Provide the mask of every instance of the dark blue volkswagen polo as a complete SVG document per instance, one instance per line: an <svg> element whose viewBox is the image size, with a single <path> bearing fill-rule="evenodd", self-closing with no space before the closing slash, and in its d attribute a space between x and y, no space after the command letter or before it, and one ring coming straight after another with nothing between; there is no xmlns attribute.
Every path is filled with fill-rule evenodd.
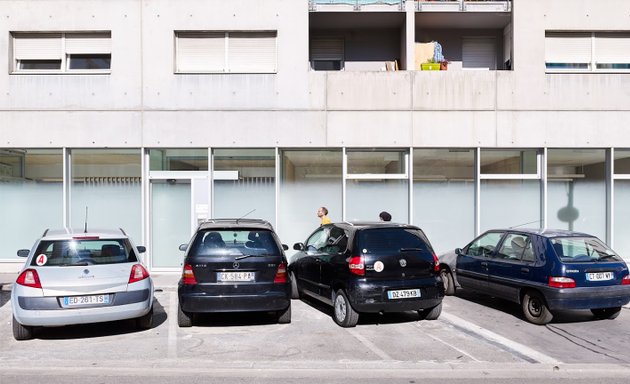
<svg viewBox="0 0 630 384"><path fill-rule="evenodd" d="M442 278L447 294L454 294L457 287L506 299L520 304L527 320L535 324L545 324L552 321L554 311L581 309L590 309L596 318L613 319L618 316L623 306L630 302L630 277L628 267L621 257L596 237L587 234L560 230L508 229L487 231L462 249L440 256Z"/></svg>

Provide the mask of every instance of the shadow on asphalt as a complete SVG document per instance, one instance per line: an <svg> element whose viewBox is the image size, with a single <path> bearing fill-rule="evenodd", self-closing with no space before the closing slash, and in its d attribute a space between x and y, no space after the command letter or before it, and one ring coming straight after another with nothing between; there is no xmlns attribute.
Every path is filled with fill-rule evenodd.
<svg viewBox="0 0 630 384"><path fill-rule="evenodd" d="M527 322L522 312L521 305L510 301L465 290L466 289L458 289L456 292L456 297L499 311L509 314L526 322ZM554 315L551 324L560 324L575 323L589 321L600 321L594 317L590 310L572 310L568 311L554 312Z"/></svg>
<svg viewBox="0 0 630 384"><path fill-rule="evenodd" d="M231 312L229 313L199 313L193 314L193 323L195 327L228 327L251 326L259 326L263 325L278 324L276 312Z"/></svg>
<svg viewBox="0 0 630 384"><path fill-rule="evenodd" d="M147 331L137 329L135 319L100 323L72 325L61 327L42 327L36 328L34 337L38 339L49 340L78 339L104 337L142 332ZM167 321L167 315L164 308L158 300L154 297L154 302L153 329Z"/></svg>
<svg viewBox="0 0 630 384"><path fill-rule="evenodd" d="M415 322L420 321L420 315L415 311L407 311L405 312L399 312L379 314L377 313L360 313L358 324L358 326L363 325L393 324ZM334 321L332 317L333 315L333 308L317 300L306 295L302 295L300 300L311 307L329 316L330 316L330 321Z"/></svg>
<svg viewBox="0 0 630 384"><path fill-rule="evenodd" d="M2 287L0 283L0 308L9 303L10 299L11 293L10 291L4 291L3 292Z"/></svg>

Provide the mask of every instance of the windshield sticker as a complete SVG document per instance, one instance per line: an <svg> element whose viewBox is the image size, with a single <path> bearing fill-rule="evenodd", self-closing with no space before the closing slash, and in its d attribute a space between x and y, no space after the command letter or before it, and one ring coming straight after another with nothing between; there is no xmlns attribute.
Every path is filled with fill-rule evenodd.
<svg viewBox="0 0 630 384"><path fill-rule="evenodd" d="M377 272L382 272L384 270L384 266L383 262L379 261L378 261L374 263L374 270Z"/></svg>
<svg viewBox="0 0 630 384"><path fill-rule="evenodd" d="M47 256L44 254L39 254L36 259L36 263L38 266L42 266L46 264L48 259L47 260Z"/></svg>

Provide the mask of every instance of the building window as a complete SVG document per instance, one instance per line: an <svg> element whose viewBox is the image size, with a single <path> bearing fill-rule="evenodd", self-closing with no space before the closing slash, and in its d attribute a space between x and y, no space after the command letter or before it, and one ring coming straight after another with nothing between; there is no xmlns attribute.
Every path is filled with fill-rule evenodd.
<svg viewBox="0 0 630 384"><path fill-rule="evenodd" d="M181 31L175 33L176 65L176 73L277 73L277 31L239 32L211 31Z"/></svg>
<svg viewBox="0 0 630 384"><path fill-rule="evenodd" d="M547 32L545 42L545 59L547 72L583 72L598 71L607 72L630 71L630 33L608 32Z"/></svg>
<svg viewBox="0 0 630 384"><path fill-rule="evenodd" d="M31 33L12 32L13 73L110 73L111 65L111 32Z"/></svg>
<svg viewBox="0 0 630 384"><path fill-rule="evenodd" d="M344 69L344 40L335 38L313 38L310 43L310 60L312 69L318 71L338 71Z"/></svg>

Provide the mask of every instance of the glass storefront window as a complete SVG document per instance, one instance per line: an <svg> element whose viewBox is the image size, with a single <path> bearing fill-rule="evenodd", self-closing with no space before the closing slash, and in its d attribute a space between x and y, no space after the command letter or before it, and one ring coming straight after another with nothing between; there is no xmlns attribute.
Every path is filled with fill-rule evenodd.
<svg viewBox="0 0 630 384"><path fill-rule="evenodd" d="M620 175L630 175L630 149L614 149L614 170L615 174Z"/></svg>
<svg viewBox="0 0 630 384"><path fill-rule="evenodd" d="M526 150L496 150L489 149L485 150L481 150L480 158L481 174L510 174L515 175L519 174L526 175L534 175L538 173L538 162L537 157L538 151L534 149Z"/></svg>
<svg viewBox="0 0 630 384"><path fill-rule="evenodd" d="M626 261L630 261L630 149L614 149L614 174L622 177L614 181L614 221L613 225L614 231L614 248L617 253L623 257Z"/></svg>
<svg viewBox="0 0 630 384"><path fill-rule="evenodd" d="M281 176L279 192L278 223L277 229L280 239L290 247L296 242L304 242L309 235L320 225L320 220L316 214L319 207L324 206L329 210L329 217L333 222L342 220L342 154L341 150L324 150L320 151L294 150L282 151L281 162Z"/></svg>
<svg viewBox="0 0 630 384"><path fill-rule="evenodd" d="M150 165L150 171L208 171L208 149L152 149L149 151Z"/></svg>
<svg viewBox="0 0 630 384"><path fill-rule="evenodd" d="M123 228L136 244L140 244L142 240L141 169L141 152L137 149L74 149L71 153L72 162L71 211L71 227L76 228L83 228L87 209L88 229L110 228Z"/></svg>
<svg viewBox="0 0 630 384"><path fill-rule="evenodd" d="M355 180L349 179L346 183L346 221L379 221L379 212L386 211L392 215L392 222L408 223L408 197L409 193L408 184L408 180Z"/></svg>
<svg viewBox="0 0 630 384"><path fill-rule="evenodd" d="M537 228L541 227L541 209L540 200L541 192L539 180L481 180L480 219L480 228L481 232L492 229L498 229L514 227L529 228Z"/></svg>
<svg viewBox="0 0 630 384"><path fill-rule="evenodd" d="M580 231L594 235L602 239L606 239L606 161L605 150L595 149L549 149L547 162L548 188L548 223L547 227Z"/></svg>
<svg viewBox="0 0 630 384"><path fill-rule="evenodd" d="M360 150L347 150L348 174L406 174L405 158L406 151Z"/></svg>
<svg viewBox="0 0 630 384"><path fill-rule="evenodd" d="M245 216L248 218L261 218L270 222L275 226L275 149L216 149L214 153L214 170L213 174L214 182L214 218L237 218Z"/></svg>
<svg viewBox="0 0 630 384"><path fill-rule="evenodd" d="M16 256L17 249L30 249L38 237L48 228L55 229L63 227L63 153L61 149L56 150L44 149L0 149L0 207L2 218L0 222L0 259L9 259L24 260Z"/></svg>
<svg viewBox="0 0 630 384"><path fill-rule="evenodd" d="M469 149L415 149L413 155L413 206L413 223L423 229L429 238L435 250L438 254L457 247L462 247L474 237L474 183L475 169L474 164L475 150Z"/></svg>

